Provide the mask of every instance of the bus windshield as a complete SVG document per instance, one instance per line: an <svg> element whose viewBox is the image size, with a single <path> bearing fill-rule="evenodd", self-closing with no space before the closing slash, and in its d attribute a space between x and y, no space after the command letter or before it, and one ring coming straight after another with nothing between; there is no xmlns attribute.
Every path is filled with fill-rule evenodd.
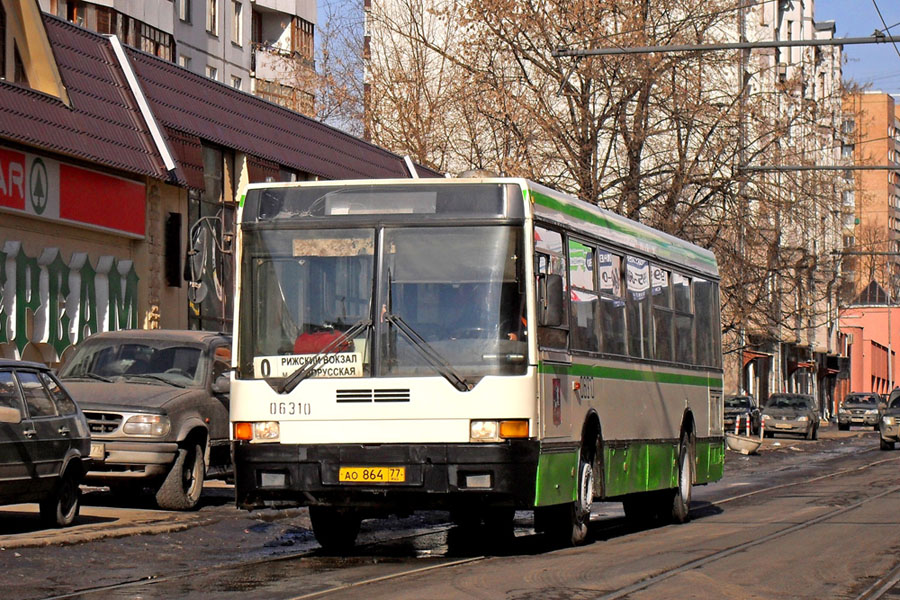
<svg viewBox="0 0 900 600"><path fill-rule="evenodd" d="M524 280L521 274L522 237L519 229L507 226L456 226L297 230L280 228L246 231L242 273L242 314L239 320L240 339L239 378L286 377L313 360L317 365L311 377L432 376L442 374L441 363L457 376L471 380L487 375L525 373L526 360ZM352 339L339 339L355 327ZM398 321L409 329L402 332Z"/></svg>
<svg viewBox="0 0 900 600"><path fill-rule="evenodd" d="M524 373L526 352L524 318L524 282L520 274L521 237L517 228L495 227L441 227L389 229L385 231L384 297L379 300L383 311L399 317L462 377L475 377L491 374ZM433 374L434 368L423 354L421 346L400 331L393 322L381 328L383 353L382 374L396 376Z"/></svg>

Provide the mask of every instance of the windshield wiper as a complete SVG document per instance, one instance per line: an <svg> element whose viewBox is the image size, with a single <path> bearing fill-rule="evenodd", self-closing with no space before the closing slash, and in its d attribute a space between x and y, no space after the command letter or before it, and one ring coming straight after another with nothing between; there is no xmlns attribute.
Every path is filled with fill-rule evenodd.
<svg viewBox="0 0 900 600"><path fill-rule="evenodd" d="M469 392L473 388L466 380L458 375L450 364L421 336L398 315L391 313L386 313L383 319L394 325L423 357L434 367L436 371L457 389L462 392Z"/></svg>
<svg viewBox="0 0 900 600"><path fill-rule="evenodd" d="M82 379L86 378L93 379L101 381L112 384L113 380L107 377L91 372L86 372L80 375L67 377L68 380L69 378L76 379Z"/></svg>
<svg viewBox="0 0 900 600"><path fill-rule="evenodd" d="M159 375L153 374L148 374L132 373L125 376L125 380L139 377L152 379L160 381L173 386L181 388L185 388L186 386Z"/></svg>
<svg viewBox="0 0 900 600"><path fill-rule="evenodd" d="M279 394L289 393L313 373L327 356L338 352L345 342L371 327L371 319L367 318L359 321L332 341L315 355L310 361L284 378L265 378L266 382Z"/></svg>

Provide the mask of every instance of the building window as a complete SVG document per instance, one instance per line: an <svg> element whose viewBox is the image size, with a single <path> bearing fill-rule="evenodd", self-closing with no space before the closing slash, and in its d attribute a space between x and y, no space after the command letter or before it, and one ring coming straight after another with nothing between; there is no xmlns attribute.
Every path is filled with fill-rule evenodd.
<svg viewBox="0 0 900 600"><path fill-rule="evenodd" d="M180 55L178 59L178 65L186 69L190 69L191 58L185 55Z"/></svg>
<svg viewBox="0 0 900 600"><path fill-rule="evenodd" d="M292 24L292 36L291 40L292 46L292 52L296 53L308 61L312 61L314 56L314 24L298 17L294 17Z"/></svg>
<svg viewBox="0 0 900 600"><path fill-rule="evenodd" d="M243 42L242 37L242 7L241 0L232 0L231 4L232 6L232 42L240 46Z"/></svg>
<svg viewBox="0 0 900 600"><path fill-rule="evenodd" d="M141 50L164 59L168 61L172 61L172 36L143 22L137 22L139 41L137 47Z"/></svg>
<svg viewBox="0 0 900 600"><path fill-rule="evenodd" d="M85 13L86 9L83 2L70 0L67 4L67 20L81 26L85 26Z"/></svg>
<svg viewBox="0 0 900 600"><path fill-rule="evenodd" d="M853 156L854 144L843 144L841 150L841 154L842 158L852 158Z"/></svg>
<svg viewBox="0 0 900 600"><path fill-rule="evenodd" d="M191 23L191 0L178 0L179 19L186 23Z"/></svg>
<svg viewBox="0 0 900 600"><path fill-rule="evenodd" d="M213 35L218 35L218 0L207 0L206 23L206 28L207 32Z"/></svg>
<svg viewBox="0 0 900 600"><path fill-rule="evenodd" d="M241 78L232 75L231 80L231 84L233 88L240 90L242 89L242 82Z"/></svg>
<svg viewBox="0 0 900 600"><path fill-rule="evenodd" d="M218 80L218 71L216 67L210 66L208 65L206 68L206 76L211 79Z"/></svg>

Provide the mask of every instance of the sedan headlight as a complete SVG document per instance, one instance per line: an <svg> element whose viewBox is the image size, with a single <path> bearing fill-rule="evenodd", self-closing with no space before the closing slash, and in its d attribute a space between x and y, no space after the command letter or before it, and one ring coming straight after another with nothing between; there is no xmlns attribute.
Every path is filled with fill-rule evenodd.
<svg viewBox="0 0 900 600"><path fill-rule="evenodd" d="M131 435L151 437L162 437L168 434L170 430L170 421L168 417L164 415L136 415L129 418L124 425L122 430L126 434Z"/></svg>
<svg viewBox="0 0 900 600"><path fill-rule="evenodd" d="M797 418L797 421L804 422L808 421L809 420L807 416L803 415Z"/></svg>
<svg viewBox="0 0 900 600"><path fill-rule="evenodd" d="M869 409L865 411L866 416L867 415L873 415L878 413L878 410L876 409Z"/></svg>
<svg viewBox="0 0 900 600"><path fill-rule="evenodd" d="M838 414L848 414L851 412L843 407L840 407L838 412L840 413Z"/></svg>
<svg viewBox="0 0 900 600"><path fill-rule="evenodd" d="M895 417L891 416L884 416L882 417L882 421L885 425L892 426L896 423Z"/></svg>
<svg viewBox="0 0 900 600"><path fill-rule="evenodd" d="M762 414L761 418L764 420L770 420L772 417L768 414Z"/></svg>

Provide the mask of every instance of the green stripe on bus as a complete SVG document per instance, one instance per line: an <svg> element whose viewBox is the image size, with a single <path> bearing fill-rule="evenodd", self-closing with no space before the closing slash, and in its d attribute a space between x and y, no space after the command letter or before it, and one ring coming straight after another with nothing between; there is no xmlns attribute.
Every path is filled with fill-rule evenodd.
<svg viewBox="0 0 900 600"><path fill-rule="evenodd" d="M576 484L575 475L577 471L579 459L579 453L577 449L570 452L556 453L542 453L539 457L536 479L535 494L535 506L546 506L573 502L576 498Z"/></svg>
<svg viewBox="0 0 900 600"><path fill-rule="evenodd" d="M570 365L552 365L545 363L540 363L538 369L540 373L573 376L590 377L631 381L642 381L660 383L688 385L707 387L723 387L722 378L674 373L601 366L596 366L574 363Z"/></svg>
<svg viewBox="0 0 900 600"><path fill-rule="evenodd" d="M243 208L244 204L246 198L246 194L240 196L239 206Z"/></svg>
<svg viewBox="0 0 900 600"><path fill-rule="evenodd" d="M581 207L570 205L534 190L529 190L534 202L551 210L557 211L576 219L621 233L650 243L654 245L675 253L690 256L711 268L716 268L716 262L705 255L686 247L679 247L667 242L663 239L650 233L615 222L602 215ZM527 194L524 199L528 200Z"/></svg>

